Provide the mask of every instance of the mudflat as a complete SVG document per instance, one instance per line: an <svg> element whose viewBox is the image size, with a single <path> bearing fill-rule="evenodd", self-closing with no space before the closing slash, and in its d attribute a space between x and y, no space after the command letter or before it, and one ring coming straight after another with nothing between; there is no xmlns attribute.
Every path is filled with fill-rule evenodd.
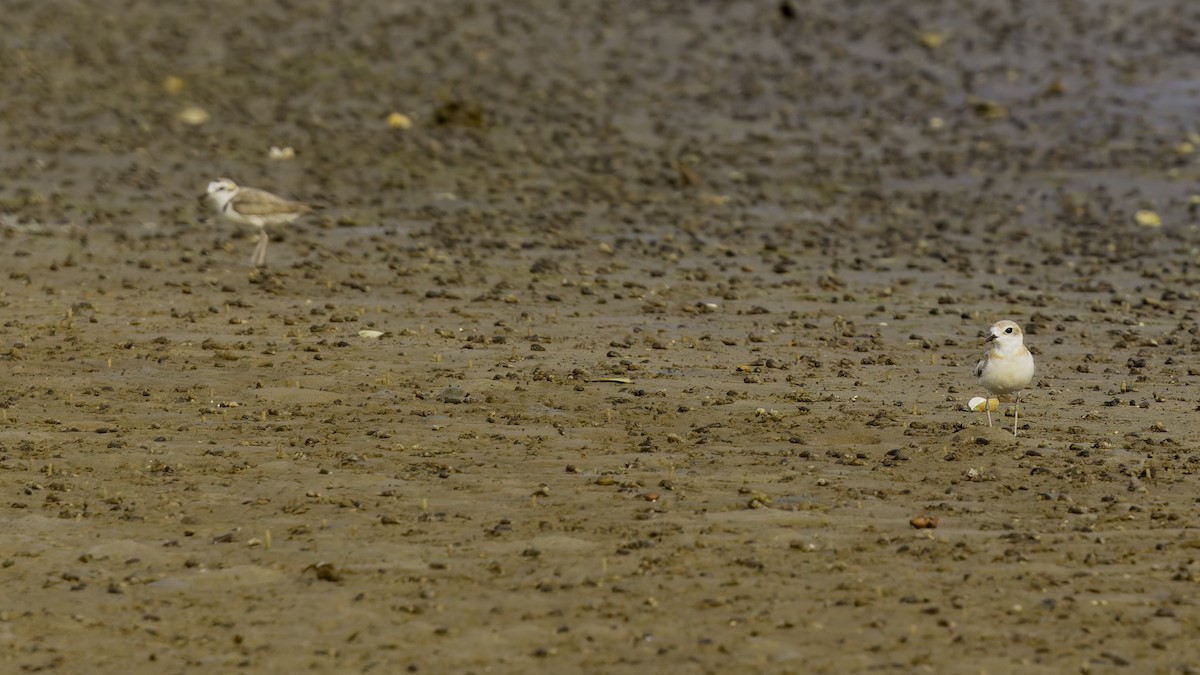
<svg viewBox="0 0 1200 675"><path fill-rule="evenodd" d="M0 186L0 352L5 373L0 428L0 671L65 673L496 673L1196 672L1198 390L1196 158L1200 57L1197 9L1187 2L988 3L702 2L211 3L109 4L53 0L10 4L1 17ZM988 326L1005 317L1020 323L1038 365L1013 438L1011 401L1002 401L993 427L965 404L985 392L972 375ZM273 233L267 267L249 266L255 231L218 220L196 198L221 175L323 208Z"/></svg>

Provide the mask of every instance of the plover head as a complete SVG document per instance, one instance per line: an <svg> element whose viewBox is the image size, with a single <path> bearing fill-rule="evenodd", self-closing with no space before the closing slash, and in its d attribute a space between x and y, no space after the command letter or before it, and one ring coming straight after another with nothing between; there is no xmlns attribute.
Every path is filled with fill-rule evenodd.
<svg viewBox="0 0 1200 675"><path fill-rule="evenodd" d="M989 334L985 341L989 343L996 342L999 344L1001 351L1008 351L1014 349L1023 344L1023 334L1019 325L1010 320L1001 320L992 325L989 330Z"/></svg>
<svg viewBox="0 0 1200 675"><path fill-rule="evenodd" d="M210 182L207 187L206 193L199 198L202 200L210 200L216 205L219 210L224 208L236 195L239 189L235 182L227 178L219 178L218 180Z"/></svg>

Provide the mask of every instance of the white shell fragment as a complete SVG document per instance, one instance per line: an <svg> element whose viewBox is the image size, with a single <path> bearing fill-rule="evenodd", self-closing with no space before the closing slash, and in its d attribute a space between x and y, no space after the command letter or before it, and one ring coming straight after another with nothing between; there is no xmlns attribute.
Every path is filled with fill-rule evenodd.
<svg viewBox="0 0 1200 675"><path fill-rule="evenodd" d="M205 110L197 106L190 106L181 110L177 115L177 119L184 124L191 126L199 126L204 124L209 121L210 117L209 113Z"/></svg>
<svg viewBox="0 0 1200 675"><path fill-rule="evenodd" d="M985 406L992 411L998 410L999 406L999 400L996 398L975 397L970 399L967 405L969 410L976 412L985 412Z"/></svg>
<svg viewBox="0 0 1200 675"><path fill-rule="evenodd" d="M1135 212L1135 220L1138 225L1147 228L1160 228L1162 225L1162 221L1159 215L1155 211L1147 209L1142 209Z"/></svg>
<svg viewBox="0 0 1200 675"><path fill-rule="evenodd" d="M384 335L383 331L366 329L358 331L358 335L363 338L372 339L376 339Z"/></svg>
<svg viewBox="0 0 1200 675"><path fill-rule="evenodd" d="M403 113L393 112L387 116L387 123L390 128L405 130L410 129L413 125L412 119Z"/></svg>

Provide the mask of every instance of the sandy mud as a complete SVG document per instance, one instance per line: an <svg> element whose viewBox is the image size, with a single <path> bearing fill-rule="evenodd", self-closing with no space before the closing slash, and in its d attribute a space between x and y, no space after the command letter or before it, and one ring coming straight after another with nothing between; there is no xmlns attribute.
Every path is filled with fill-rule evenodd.
<svg viewBox="0 0 1200 675"><path fill-rule="evenodd" d="M64 673L498 673L1197 672L1198 283L1196 172L1200 9L1182 0L1126 3L500 2L93 3L52 0L8 3L0 17L0 226L0 354L5 372L0 427L0 671ZM1000 317L1020 322L1039 365L1014 438L1010 403L993 428L964 404L982 392L972 374L987 326ZM255 233L213 219L195 199L219 175L324 207L273 236L265 269L248 266ZM271 160L270 146L294 148L293 159Z"/></svg>

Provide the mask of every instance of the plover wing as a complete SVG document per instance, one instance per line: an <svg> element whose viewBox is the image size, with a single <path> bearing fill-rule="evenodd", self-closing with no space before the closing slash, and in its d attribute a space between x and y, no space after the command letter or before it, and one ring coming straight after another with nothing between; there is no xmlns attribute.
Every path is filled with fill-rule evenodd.
<svg viewBox="0 0 1200 675"><path fill-rule="evenodd" d="M974 372L976 378L981 377L988 364L990 356L990 350L988 350L978 362Z"/></svg>
<svg viewBox="0 0 1200 675"><path fill-rule="evenodd" d="M232 200L231 205L234 210L244 216L253 216L272 217L291 216L296 217L312 210L312 206L283 198L269 192L253 188L241 188Z"/></svg>

